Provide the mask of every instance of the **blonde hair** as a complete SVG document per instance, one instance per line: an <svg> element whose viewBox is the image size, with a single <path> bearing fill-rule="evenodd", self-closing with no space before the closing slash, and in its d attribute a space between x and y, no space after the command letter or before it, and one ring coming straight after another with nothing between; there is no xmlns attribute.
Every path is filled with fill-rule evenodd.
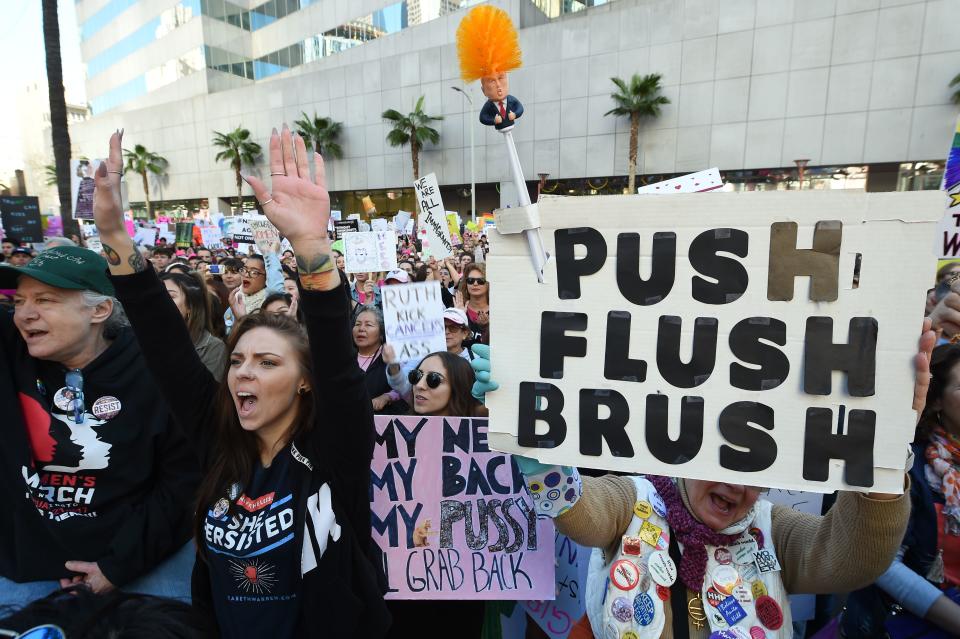
<svg viewBox="0 0 960 639"><path fill-rule="evenodd" d="M522 62L517 32L508 14L501 9L490 5L480 5L470 10L460 23L456 36L461 75L464 82L469 82L503 72L508 72L521 66Z"/></svg>

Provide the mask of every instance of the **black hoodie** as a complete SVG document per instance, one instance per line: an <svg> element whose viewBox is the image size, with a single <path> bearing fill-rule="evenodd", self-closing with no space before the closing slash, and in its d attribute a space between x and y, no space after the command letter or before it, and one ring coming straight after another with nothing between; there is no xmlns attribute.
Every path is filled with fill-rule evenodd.
<svg viewBox="0 0 960 639"><path fill-rule="evenodd" d="M192 502L199 479L199 464L150 375L131 330L122 329L107 349L83 370L86 416L77 425L69 405L58 392L65 386L65 370L60 364L31 358L8 311L0 310L0 491L5 508L0 509L0 575L17 582L52 580L70 576L63 564L69 560L96 562L113 585L121 586L150 571L190 539Z"/></svg>

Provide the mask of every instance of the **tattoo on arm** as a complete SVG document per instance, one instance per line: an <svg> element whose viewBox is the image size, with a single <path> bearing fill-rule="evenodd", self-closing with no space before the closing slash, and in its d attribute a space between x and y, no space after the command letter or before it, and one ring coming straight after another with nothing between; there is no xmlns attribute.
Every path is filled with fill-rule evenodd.
<svg viewBox="0 0 960 639"><path fill-rule="evenodd" d="M143 257L139 250L134 246L134 251L128 258L128 265L136 272L145 271L148 267L148 262Z"/></svg>
<svg viewBox="0 0 960 639"><path fill-rule="evenodd" d="M103 242L102 245L102 249L105 255L108 262L111 266L119 266L121 262L121 259L117 252L111 247Z"/></svg>
<svg viewBox="0 0 960 639"><path fill-rule="evenodd" d="M325 273L334 270L335 265L330 255L326 253L320 253L322 254L309 256L297 255L296 260L298 271L301 276Z"/></svg>

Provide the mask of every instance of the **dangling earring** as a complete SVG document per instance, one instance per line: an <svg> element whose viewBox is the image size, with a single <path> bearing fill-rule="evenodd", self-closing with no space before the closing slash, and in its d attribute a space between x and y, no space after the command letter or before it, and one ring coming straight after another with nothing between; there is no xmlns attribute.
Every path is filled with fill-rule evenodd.
<svg viewBox="0 0 960 639"><path fill-rule="evenodd" d="M308 390L306 387L299 387L297 393L300 397L301 396L305 395Z"/></svg>

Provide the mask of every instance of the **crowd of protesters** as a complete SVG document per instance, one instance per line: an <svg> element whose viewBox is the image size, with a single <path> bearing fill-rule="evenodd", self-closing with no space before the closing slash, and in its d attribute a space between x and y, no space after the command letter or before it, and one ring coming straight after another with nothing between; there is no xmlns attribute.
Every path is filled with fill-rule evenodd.
<svg viewBox="0 0 960 639"><path fill-rule="evenodd" d="M329 202L320 155L314 155L312 178L304 142L285 127L270 138L271 184L247 178L268 218L292 247L282 252L279 241L241 248L136 246L126 233L118 204L121 133L110 137L109 158L97 175L94 211L102 252L88 251L79 236L51 239L40 252L6 237L0 270L0 405L4 410L0 492L7 506L0 515L0 606L9 606L0 625L16 635L50 622L69 629L57 636L83 636L94 627L138 625L140 636L308 637L465 636L496 636L482 602L384 602L382 557L371 537L368 487L374 415L485 416L484 394L496 390L496 372L490 370L491 290L486 274L487 236L463 227L456 253L438 261L412 236L399 236L396 271L350 274L328 228ZM926 302L929 321L920 338L915 406L921 413L901 495L839 493L821 518L770 505L756 487L660 477L602 476L515 457L532 494L561 477L570 486L561 505L538 500L536 509L576 542L603 550L606 571L627 554L625 536L643 516L674 532L684 550L671 548L680 579L660 591L656 624L620 610L626 601L608 577L571 637L872 637L929 631L960 635L960 343L960 263L942 268ZM404 368L386 337L382 307L383 289L427 280L440 283L446 348ZM736 599L753 625L710 635L692 607L714 584ZM717 550L747 537L779 558L779 570L751 578ZM828 594L816 623L790 625L789 593ZM737 582L717 585L720 571ZM527 637L545 636L530 622Z"/></svg>

